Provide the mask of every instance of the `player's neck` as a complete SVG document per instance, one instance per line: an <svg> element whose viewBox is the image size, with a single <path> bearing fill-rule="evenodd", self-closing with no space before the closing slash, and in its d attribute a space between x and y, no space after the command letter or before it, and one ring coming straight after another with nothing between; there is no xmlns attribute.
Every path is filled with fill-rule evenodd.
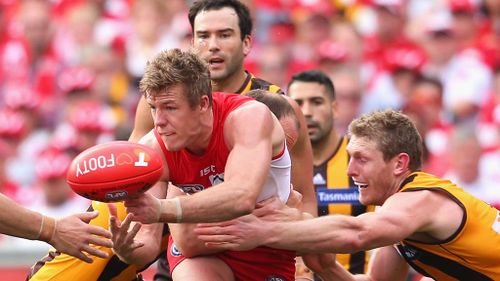
<svg viewBox="0 0 500 281"><path fill-rule="evenodd" d="M313 162L314 166L319 166L329 159L334 153L337 148L338 148L340 139L334 128L332 128L331 132L324 139L317 142L312 145L313 151Z"/></svg>
<svg viewBox="0 0 500 281"><path fill-rule="evenodd" d="M218 80L211 80L212 88L213 92L220 92L235 93L239 90L241 89L247 78L250 74L245 71L242 69L238 71L229 76L224 79Z"/></svg>
<svg viewBox="0 0 500 281"><path fill-rule="evenodd" d="M210 144L213 133L213 125L214 121L212 108L206 113L206 117L201 118L202 122L200 125L199 130L195 137L191 138L195 140L194 142L189 144L186 148L191 154L196 155L203 155L207 150Z"/></svg>

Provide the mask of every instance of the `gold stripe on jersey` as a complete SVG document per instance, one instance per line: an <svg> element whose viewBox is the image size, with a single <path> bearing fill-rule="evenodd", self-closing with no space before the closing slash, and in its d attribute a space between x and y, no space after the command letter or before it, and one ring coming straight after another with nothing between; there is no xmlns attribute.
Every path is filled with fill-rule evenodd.
<svg viewBox="0 0 500 281"><path fill-rule="evenodd" d="M244 94L252 90L262 89L274 93L279 93L283 94L283 93L280 87L262 79L258 78L257 78L252 74L247 72L247 77L240 89L239 90L235 92L237 93Z"/></svg>
<svg viewBox="0 0 500 281"><path fill-rule="evenodd" d="M112 249L101 247L96 247L110 254L110 258L106 259L98 258L94 258L94 262L90 264L68 255L52 251L45 257L34 265L31 271L29 281L44 281L49 280L53 281L80 280L112 281L131 280L141 280L138 273L149 266L149 265L144 268L140 268L135 265L130 265L120 261L118 257L112 253ZM109 229L109 212L107 204L93 201L89 210L95 210L99 211L99 216L91 221L90 224L100 226L106 229ZM117 208L117 213L120 220L124 219L126 215L126 211L123 203L115 203ZM168 236L164 231L164 236L162 240L162 249L166 249L168 240Z"/></svg>
<svg viewBox="0 0 500 281"><path fill-rule="evenodd" d="M397 245L398 251L415 270L436 280L472 280L476 281L489 280L500 280L500 212L486 203L476 198L451 182L423 172L416 172L409 176L402 185L400 192L412 192L422 190L438 191L445 194L459 205L464 210L464 218L458 230L448 239L433 244L420 242L408 239L404 240Z"/></svg>
<svg viewBox="0 0 500 281"><path fill-rule="evenodd" d="M360 204L358 200L359 194L357 189L352 180L347 174L347 169L349 161L349 157L346 148L349 139L345 136L339 140L339 144L330 158L323 164L314 167L314 183L318 199L318 214L321 216L332 214L340 214L356 216L366 212L374 210L374 206L365 206ZM337 260L348 270L352 273L363 273L367 271L368 255L365 251L349 254L337 254ZM348 196L344 202L349 203L341 203L342 200L334 199L340 202L330 203L324 203L322 194L336 196L340 198L344 196ZM355 197L353 201L353 194Z"/></svg>

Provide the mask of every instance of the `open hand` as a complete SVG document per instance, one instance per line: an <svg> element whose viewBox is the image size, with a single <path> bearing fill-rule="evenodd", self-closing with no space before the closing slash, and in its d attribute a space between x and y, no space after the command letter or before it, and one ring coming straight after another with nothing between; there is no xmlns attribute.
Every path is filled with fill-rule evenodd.
<svg viewBox="0 0 500 281"><path fill-rule="evenodd" d="M108 206L110 213L109 225L112 236L113 246L113 251L122 261L127 262L129 258L133 251L145 245L144 243L134 240L137 234L141 227L141 223L135 223L129 232L132 220L132 215L128 214L122 222L118 219L116 207L114 204L108 204Z"/></svg>
<svg viewBox="0 0 500 281"><path fill-rule="evenodd" d="M91 255L102 258L108 258L108 253L100 248L104 247L109 248L113 247L113 242L108 239L112 237L111 233L104 228L88 224L92 219L98 216L99 212L95 211L94 212L90 212L73 215L57 220L53 237L49 242L55 248L59 251L66 253L88 263L92 263L94 259L83 253L85 252Z"/></svg>
<svg viewBox="0 0 500 281"><path fill-rule="evenodd" d="M251 214L239 218L224 222L214 223L198 224L194 231L198 236L199 239L205 242L206 247L213 249L224 250L231 250L244 251L253 249L258 246L262 245L262 239L265 234L263 230L263 224L265 223L255 216Z"/></svg>

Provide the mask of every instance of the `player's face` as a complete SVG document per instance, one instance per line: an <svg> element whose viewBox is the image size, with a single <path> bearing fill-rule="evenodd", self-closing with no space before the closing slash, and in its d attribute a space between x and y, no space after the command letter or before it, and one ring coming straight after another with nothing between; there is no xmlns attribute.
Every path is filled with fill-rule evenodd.
<svg viewBox="0 0 500 281"><path fill-rule="evenodd" d="M365 137L360 137L352 136L348 145L347 150L351 158L350 159L348 169L348 174L359 187L360 196L359 201L365 205L382 205L385 201L393 192L393 188L396 183L396 179L393 175L394 167L394 159L387 162L383 160L383 153L379 150L376 142Z"/></svg>
<svg viewBox="0 0 500 281"><path fill-rule="evenodd" d="M146 99L151 108L154 124L156 129L161 136L168 150L173 151L178 151L191 145L199 139L201 116L201 110L199 105L191 108L186 97L186 93L187 89L182 85L174 85L168 89L157 94L148 96Z"/></svg>
<svg viewBox="0 0 500 281"><path fill-rule="evenodd" d="M335 102L330 100L323 85L315 82L310 82L294 81L288 89L288 95L298 103L306 119L309 137L313 145L321 142L327 138L333 128L333 109L335 105Z"/></svg>
<svg viewBox="0 0 500 281"><path fill-rule="evenodd" d="M250 52L250 36L242 40L238 22L238 17L235 11L231 8L226 7L218 10L201 11L195 18L194 23L193 46L201 58L208 62L212 81L217 81L229 79L238 72L243 70L243 63L244 57Z"/></svg>

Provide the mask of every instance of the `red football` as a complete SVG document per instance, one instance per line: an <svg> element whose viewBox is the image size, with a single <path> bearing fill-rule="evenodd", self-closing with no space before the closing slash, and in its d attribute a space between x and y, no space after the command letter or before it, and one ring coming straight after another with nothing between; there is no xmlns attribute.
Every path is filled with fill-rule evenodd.
<svg viewBox="0 0 500 281"><path fill-rule="evenodd" d="M92 147L80 153L72 162L67 174L67 181L71 188L78 194L89 199L105 202L121 201L136 194L147 190L158 181L162 174L163 166L161 155L145 145L124 141L113 141Z"/></svg>

